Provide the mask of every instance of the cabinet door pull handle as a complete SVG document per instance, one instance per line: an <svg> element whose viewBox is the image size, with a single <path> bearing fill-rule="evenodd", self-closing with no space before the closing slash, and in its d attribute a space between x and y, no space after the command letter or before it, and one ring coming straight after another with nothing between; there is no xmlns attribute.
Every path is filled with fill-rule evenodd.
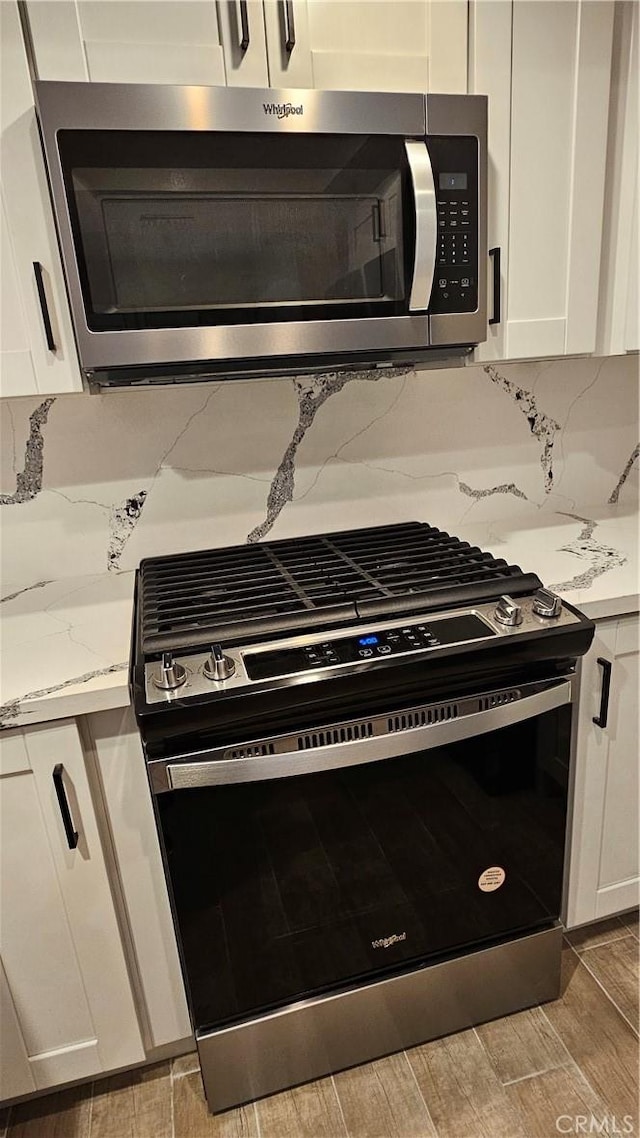
<svg viewBox="0 0 640 1138"><path fill-rule="evenodd" d="M56 352L56 345L53 332L44 285L43 274L43 269L40 262L33 262L33 267L41 311L44 328L47 347L49 351Z"/></svg>
<svg viewBox="0 0 640 1138"><path fill-rule="evenodd" d="M250 44L250 35L247 0L239 0L240 26L241 35L239 41L239 47L242 52L246 52Z"/></svg>
<svg viewBox="0 0 640 1138"><path fill-rule="evenodd" d="M602 667L602 681L600 707L599 714L593 717L593 723L602 729L606 728L608 719L609 699L612 669L612 665L610 661L601 657L597 657L597 664Z"/></svg>
<svg viewBox="0 0 640 1138"><path fill-rule="evenodd" d="M59 763L55 765L53 772L53 779L69 849L77 849L79 837L78 833L74 828L73 822L67 798L63 780L63 764Z"/></svg>
<svg viewBox="0 0 640 1138"><path fill-rule="evenodd" d="M493 314L488 322L490 326L501 323L501 247L495 247L489 250L489 255L492 259L493 267Z"/></svg>
<svg viewBox="0 0 640 1138"><path fill-rule="evenodd" d="M296 43L294 8L293 0L283 0L284 16L285 40L284 46L288 56L292 53Z"/></svg>

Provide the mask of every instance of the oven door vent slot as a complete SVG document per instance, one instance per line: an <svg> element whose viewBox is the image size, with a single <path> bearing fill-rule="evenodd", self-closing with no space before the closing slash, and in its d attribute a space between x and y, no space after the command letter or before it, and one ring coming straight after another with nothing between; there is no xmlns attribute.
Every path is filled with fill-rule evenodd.
<svg viewBox="0 0 640 1138"><path fill-rule="evenodd" d="M457 703L434 706L418 710L406 712L388 719L388 733L394 733L442 722L457 718L459 714L459 708Z"/></svg>
<svg viewBox="0 0 640 1138"><path fill-rule="evenodd" d="M251 744L237 748L225 751L224 759L238 759L253 758L275 754L275 745L272 743L263 743L259 744Z"/></svg>
<svg viewBox="0 0 640 1138"><path fill-rule="evenodd" d="M305 750L359 740L372 737L374 733L374 724L370 721L363 721L334 728L329 728L297 737L297 744L298 750Z"/></svg>
<svg viewBox="0 0 640 1138"><path fill-rule="evenodd" d="M484 711L513 702L521 698L521 692L516 689L494 693L479 698L479 710Z"/></svg>

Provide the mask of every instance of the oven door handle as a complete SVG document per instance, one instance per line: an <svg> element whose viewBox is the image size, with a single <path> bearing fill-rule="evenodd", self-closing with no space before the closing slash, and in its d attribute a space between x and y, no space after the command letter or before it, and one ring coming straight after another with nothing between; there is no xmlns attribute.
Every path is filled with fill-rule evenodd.
<svg viewBox="0 0 640 1138"><path fill-rule="evenodd" d="M281 754L231 759L154 762L150 764L152 785L156 791L163 789L173 790L271 780L308 774L388 759L456 742L521 722L570 703L572 696L571 681L563 680L553 687L522 698L512 703L469 714L446 721L362 739Z"/></svg>
<svg viewBox="0 0 640 1138"><path fill-rule="evenodd" d="M436 258L437 232L437 212L434 179L428 148L425 142L406 140L405 148L412 183L415 205L415 249L412 285L409 302L409 311L427 311L433 283Z"/></svg>

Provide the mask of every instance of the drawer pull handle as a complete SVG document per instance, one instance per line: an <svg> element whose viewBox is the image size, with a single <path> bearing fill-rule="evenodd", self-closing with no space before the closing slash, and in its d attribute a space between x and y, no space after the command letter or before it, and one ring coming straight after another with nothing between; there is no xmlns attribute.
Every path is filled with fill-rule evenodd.
<svg viewBox="0 0 640 1138"><path fill-rule="evenodd" d="M609 699L612 669L612 665L610 661L601 657L597 657L597 664L602 667L602 681L600 707L599 714L593 717L593 723L602 729L606 728L608 719Z"/></svg>
<svg viewBox="0 0 640 1138"><path fill-rule="evenodd" d="M292 53L296 43L295 21L294 14L294 7L293 0L284 0L285 41L284 45L286 53L289 55Z"/></svg>
<svg viewBox="0 0 640 1138"><path fill-rule="evenodd" d="M33 267L43 323L47 347L49 351L56 352L56 345L51 322L44 283L42 266L40 262L33 262Z"/></svg>
<svg viewBox="0 0 640 1138"><path fill-rule="evenodd" d="M239 41L239 46L242 53L246 52L250 44L250 34L247 3L247 0L239 0L239 4L241 31L241 37Z"/></svg>
<svg viewBox="0 0 640 1138"><path fill-rule="evenodd" d="M59 763L55 765L53 772L53 780L59 805L68 845L71 850L76 849L78 845L79 836L74 827L63 781L63 764Z"/></svg>
<svg viewBox="0 0 640 1138"><path fill-rule="evenodd" d="M495 247L489 250L489 255L492 259L493 267L493 314L488 322L490 326L501 323L501 247Z"/></svg>

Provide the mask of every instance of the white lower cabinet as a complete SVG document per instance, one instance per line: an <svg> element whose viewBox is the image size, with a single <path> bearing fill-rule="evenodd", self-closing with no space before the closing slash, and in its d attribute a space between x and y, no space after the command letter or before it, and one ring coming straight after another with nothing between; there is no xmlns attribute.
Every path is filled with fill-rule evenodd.
<svg viewBox="0 0 640 1138"><path fill-rule="evenodd" d="M0 737L0 958L0 998L2 1014L2 1046L0 1056L0 1100L144 1061L145 1054L84 759L76 722L64 720L51 724L3 733Z"/></svg>
<svg viewBox="0 0 640 1138"><path fill-rule="evenodd" d="M92 751L102 792L104 810L110 831L137 975L137 991L148 1050L191 1037L191 1029L180 965L141 743L132 711L128 708L96 713L86 718L87 749Z"/></svg>
<svg viewBox="0 0 640 1138"><path fill-rule="evenodd" d="M583 663L577 733L576 769L567 914L567 926L572 927L638 906L640 890L638 827L639 771L638 751L639 645L640 620L637 615L599 622L593 644ZM610 684L608 699L605 687L609 676Z"/></svg>

